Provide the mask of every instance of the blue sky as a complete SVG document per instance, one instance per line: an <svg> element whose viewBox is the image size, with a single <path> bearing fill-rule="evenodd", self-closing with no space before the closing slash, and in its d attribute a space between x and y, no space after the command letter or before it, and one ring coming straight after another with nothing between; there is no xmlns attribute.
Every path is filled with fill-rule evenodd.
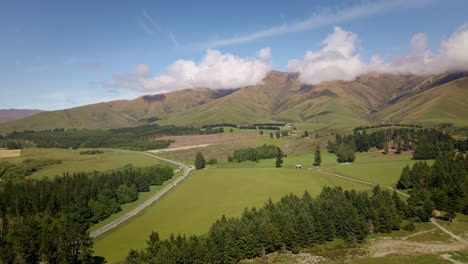
<svg viewBox="0 0 468 264"><path fill-rule="evenodd" d="M468 22L468 2L464 0L345 1L146 1L24 1L3 1L0 10L0 108L38 108L46 110L62 109L90 103L126 98L130 99L143 94L167 91L172 87L183 88L187 83L172 80L162 84L158 76L167 74L167 68L180 59L197 63L208 55L206 49L214 49L220 52L215 58L222 58L226 54L232 54L234 59L254 60L259 50L268 47L272 57L255 60L257 67L266 59L272 69L284 71L308 68L313 62L301 61L296 67L287 66L292 59L301 59L307 51L320 51L324 39L338 27L357 36L355 44L360 60L367 63L376 53L384 60L391 60L396 54L408 54L410 39L419 32L427 33L428 50L437 52L441 41L450 37L459 27ZM143 63L149 68L143 72L144 79L157 78L140 90L141 79L134 76L134 69ZM203 79L199 83L212 88L225 88L225 81ZM118 80L122 79L135 81L134 85L120 85ZM256 80L259 76L251 76L239 82Z"/></svg>

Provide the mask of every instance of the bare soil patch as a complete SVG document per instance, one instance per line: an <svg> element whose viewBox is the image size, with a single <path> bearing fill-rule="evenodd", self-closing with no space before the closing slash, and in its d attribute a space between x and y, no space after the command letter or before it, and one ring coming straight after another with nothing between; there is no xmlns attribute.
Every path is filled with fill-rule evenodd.
<svg viewBox="0 0 468 264"><path fill-rule="evenodd" d="M0 158L12 157L16 157L20 156L21 152L21 150L19 149L14 150L0 149Z"/></svg>
<svg viewBox="0 0 468 264"><path fill-rule="evenodd" d="M267 255L263 257L258 257L254 259L243 260L239 262L244 264L249 263L280 263L301 264L314 264L323 263L329 260L321 256L317 256L307 253L292 254L291 252L287 252L283 253L274 252Z"/></svg>
<svg viewBox="0 0 468 264"><path fill-rule="evenodd" d="M429 254L433 253L454 251L461 250L465 249L466 247L463 243L457 242L448 243L446 242L416 242L404 240L392 239L381 239L372 242L368 249L369 249L369 256L374 257L383 257L392 254L408 254L412 255L419 254Z"/></svg>
<svg viewBox="0 0 468 264"><path fill-rule="evenodd" d="M259 135L253 134L221 134L199 135L193 135L171 136L164 136L157 139L160 140L168 140L170 139L176 141L170 145L170 148L176 148L190 146L198 145L215 144L230 142L234 141L247 139L259 137Z"/></svg>

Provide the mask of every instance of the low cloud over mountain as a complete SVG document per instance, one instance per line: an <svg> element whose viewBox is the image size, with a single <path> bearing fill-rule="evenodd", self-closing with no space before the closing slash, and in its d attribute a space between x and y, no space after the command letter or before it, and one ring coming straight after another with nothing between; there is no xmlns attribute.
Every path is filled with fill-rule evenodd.
<svg viewBox="0 0 468 264"><path fill-rule="evenodd" d="M362 74L372 72L382 73L423 75L436 74L452 71L457 71L468 70L468 24L465 24L453 33L448 39L441 42L437 52L431 52L428 48L427 34L423 33L418 33L413 36L410 41L410 50L408 54L400 55L394 55L394 59L389 62L384 62L379 55L374 55L369 63L364 62L360 56L358 51L359 37L354 33L343 29L339 27L335 27L334 32L329 35L322 43L323 47L317 51L307 51L302 59L289 61L288 68L290 71L299 72L301 81L308 84L317 84L324 81L343 80L352 80Z"/></svg>
<svg viewBox="0 0 468 264"><path fill-rule="evenodd" d="M321 43L322 47L316 51L307 51L303 58L290 60L287 66L290 72L299 72L301 82L308 84L317 84L325 81L344 80L352 80L360 75L372 72L398 74L430 75L453 71L459 71L468 70L468 23L457 29L447 40L442 40L437 51L433 52L428 49L428 36L424 33L417 33L411 38L409 53L401 55L393 54L391 61L386 62L378 55L374 55L369 62L360 57L359 49L361 42L357 34L337 26ZM158 76L150 76L150 66L145 64L138 65L132 74L118 74L113 76L113 82L104 86L111 89L122 88L147 92L164 92L181 89L202 87L215 89L234 88L259 84L272 69L271 62L272 55L269 47L260 50L255 58L246 58L212 49L207 50L205 56L198 62L191 60L178 60L168 67L166 73Z"/></svg>

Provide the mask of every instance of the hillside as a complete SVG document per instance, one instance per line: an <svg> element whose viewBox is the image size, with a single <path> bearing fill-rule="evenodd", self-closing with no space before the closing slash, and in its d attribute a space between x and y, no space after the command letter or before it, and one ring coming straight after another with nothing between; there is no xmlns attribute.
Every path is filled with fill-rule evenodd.
<svg viewBox="0 0 468 264"><path fill-rule="evenodd" d="M38 113L43 112L42 110L32 109L0 109L0 123L21 119Z"/></svg>
<svg viewBox="0 0 468 264"><path fill-rule="evenodd" d="M133 100L121 100L95 104L82 106L69 109L46 112L22 119L9 122L4 124L0 124L0 132L7 132L29 130L41 130L57 128L75 128L104 129L135 126L150 123L175 111L182 111L218 98L231 93L236 90L213 90L199 88L201 89L192 89L157 95L146 95Z"/></svg>
<svg viewBox="0 0 468 264"><path fill-rule="evenodd" d="M468 125L468 118L464 113L467 108L468 74L464 72L427 76L376 74L366 74L353 81L334 81L321 83L317 85L305 85L300 82L298 74L273 71L266 76L261 84L237 89L213 90L205 88L189 89L162 94L142 96L133 100L120 100L83 106L70 109L40 113L23 119L0 124L0 132L21 131L27 129L38 130L58 128L78 128L103 129L132 126L151 123L200 126L204 124L226 122L245 124L256 122L280 121L285 122L318 123L345 127L382 122L423 123L431 123L450 122L459 125Z"/></svg>
<svg viewBox="0 0 468 264"><path fill-rule="evenodd" d="M415 122L420 123L453 123L460 126L468 126L468 120L467 111L468 107L468 78L466 77L423 90L420 86L414 89L423 91L405 99L401 100L380 112L376 114L376 119L390 122L411 123Z"/></svg>

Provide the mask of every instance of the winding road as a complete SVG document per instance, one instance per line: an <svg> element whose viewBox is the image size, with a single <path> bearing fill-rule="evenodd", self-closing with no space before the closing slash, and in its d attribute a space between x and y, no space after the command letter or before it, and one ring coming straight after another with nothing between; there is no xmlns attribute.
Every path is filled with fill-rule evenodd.
<svg viewBox="0 0 468 264"><path fill-rule="evenodd" d="M168 185L154 195L143 203L126 214L93 232L90 235L90 237L94 238L99 236L108 231L116 227L125 221L137 214L156 201L173 188L180 182L184 180L188 176L190 172L193 168L186 165L180 162L161 157L150 153L144 152L140 152L142 154L159 159L163 161L171 163L177 165L183 169L183 175L179 177L174 180Z"/></svg>
<svg viewBox="0 0 468 264"><path fill-rule="evenodd" d="M457 235L456 235L439 224L438 224L436 220L433 216L430 220L432 224L442 231L443 232L449 235L461 243L467 246L468 246L468 241ZM374 183L365 181L352 178L337 174L324 171L320 169L316 169L317 172L329 175L340 178L346 180L360 183L373 186L375 186L378 184ZM398 193L406 197L409 197L409 195L405 193L388 186L381 186L382 187L390 190L394 190Z"/></svg>

